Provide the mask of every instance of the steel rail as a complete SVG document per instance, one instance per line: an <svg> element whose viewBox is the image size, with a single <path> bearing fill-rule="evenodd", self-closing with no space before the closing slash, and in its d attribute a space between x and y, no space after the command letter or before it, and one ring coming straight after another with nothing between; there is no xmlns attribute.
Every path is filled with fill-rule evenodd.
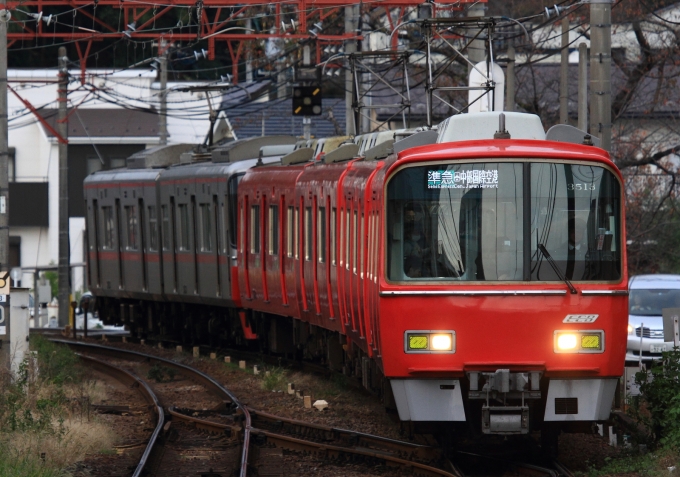
<svg viewBox="0 0 680 477"><path fill-rule="evenodd" d="M165 417L163 409L159 402L157 397L147 383L132 373L111 364L92 357L76 353L79 358L90 363L90 366L112 376L120 382L131 385L137 385L137 389L143 396L146 401L154 408L158 418L158 422L135 469L131 477L140 477L144 471L149 457L156 443L165 423Z"/></svg>
<svg viewBox="0 0 680 477"><path fill-rule="evenodd" d="M332 456L337 457L348 454L357 455L365 457L374 458L388 462L412 468L417 473L424 475L440 477L457 477L457 475L435 467L393 456L388 453L361 448L351 448L314 442L298 438L275 433L252 427L250 435L266 437L267 441L272 443L281 448L296 451L321 452L328 457ZM193 423L201 428L218 432L227 431L231 432L238 431L239 427L206 420L180 413L173 409L169 409L169 414L178 419Z"/></svg>
<svg viewBox="0 0 680 477"><path fill-rule="evenodd" d="M249 454L249 445L251 433L251 418L248 409L226 388L210 376L192 367L163 358L134 351L99 345L59 339L50 339L53 343L64 344L73 347L82 348L98 354L106 354L115 356L126 355L144 359L145 360L158 362L182 372L191 374L193 378L199 378L198 380L210 390L222 398L225 396L240 410L244 417L243 448L242 450L239 477L247 477L247 469Z"/></svg>
<svg viewBox="0 0 680 477"><path fill-rule="evenodd" d="M552 469L532 464L519 462L502 458L486 455L471 452L463 451L457 451L458 454L467 455L479 458L492 460L509 464L513 466L543 473L551 477L560 477L559 473Z"/></svg>
<svg viewBox="0 0 680 477"><path fill-rule="evenodd" d="M428 460L434 460L440 458L441 454L440 450L429 446L383 437L355 431L331 427L314 423L306 422L274 415L248 407L254 421L260 418L279 425L284 423L294 426L312 429L322 432L337 439L338 437L345 438L349 440L357 440L367 446L372 445L385 447L398 453L408 454L412 457Z"/></svg>

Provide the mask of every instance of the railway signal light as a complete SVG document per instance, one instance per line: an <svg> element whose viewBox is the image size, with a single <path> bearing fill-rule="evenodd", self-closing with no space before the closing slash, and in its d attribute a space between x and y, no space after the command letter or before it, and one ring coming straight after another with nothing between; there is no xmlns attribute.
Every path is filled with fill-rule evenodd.
<svg viewBox="0 0 680 477"><path fill-rule="evenodd" d="M296 86L293 90L293 115L298 116L318 116L322 114L322 94L320 85L316 85L314 86Z"/></svg>

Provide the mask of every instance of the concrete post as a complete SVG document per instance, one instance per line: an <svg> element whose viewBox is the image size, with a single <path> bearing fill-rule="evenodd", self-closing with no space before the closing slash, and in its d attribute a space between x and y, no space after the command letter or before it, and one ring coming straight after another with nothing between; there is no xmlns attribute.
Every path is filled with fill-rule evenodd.
<svg viewBox="0 0 680 477"><path fill-rule="evenodd" d="M508 57L506 85L507 92L506 93L506 98L505 111L514 111L515 101L515 50L513 46L508 47L507 55Z"/></svg>
<svg viewBox="0 0 680 477"><path fill-rule="evenodd" d="M569 40L568 42L569 24L568 17L565 16L562 20L561 29L562 27L561 44L561 57L560 80L560 118L559 122L562 124L568 124L568 69L569 65L568 56L569 55L568 48Z"/></svg>
<svg viewBox="0 0 680 477"><path fill-rule="evenodd" d="M588 131L588 85L587 54L587 45L582 41L579 45L579 59L578 82L578 128L583 131Z"/></svg>
<svg viewBox="0 0 680 477"><path fill-rule="evenodd" d="M601 138L601 147L607 151L611 151L611 6L612 0L590 0L590 9L591 39L590 66L590 97L591 116L590 123L590 133Z"/></svg>
<svg viewBox="0 0 680 477"><path fill-rule="evenodd" d="M69 228L68 187L68 149L66 143L59 142L59 217L58 224L59 236L58 281L59 292L58 297L59 308L58 321L60 328L69 324L70 267ZM65 47L60 47L58 51L59 60L58 89L58 112L57 131L65 140L68 136L67 99L68 79L68 60Z"/></svg>

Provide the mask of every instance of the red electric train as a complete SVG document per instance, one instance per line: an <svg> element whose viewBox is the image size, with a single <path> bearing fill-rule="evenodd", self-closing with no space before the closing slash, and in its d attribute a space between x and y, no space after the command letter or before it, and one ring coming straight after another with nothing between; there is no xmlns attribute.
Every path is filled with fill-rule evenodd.
<svg viewBox="0 0 680 477"><path fill-rule="evenodd" d="M263 144L292 144L293 138L259 138L215 148L210 156L182 155L185 161L156 160L159 150L145 151L128 169L95 173L86 180L90 286L105 323L124 323L136 334L218 343L257 343L262 350L314 360L362 380L364 387L383 394L386 405L396 407L401 420L425 425L465 425L487 434L524 434L540 429L547 449L555 449L558 431L577 429L607 419L623 368L627 331L627 276L622 176L605 151L593 146L589 136L563 125L546 133L536 115L495 112L452 116L436 131L423 131L396 142L390 140L360 154L357 144L346 144L319 157L308 147L290 152Z"/></svg>

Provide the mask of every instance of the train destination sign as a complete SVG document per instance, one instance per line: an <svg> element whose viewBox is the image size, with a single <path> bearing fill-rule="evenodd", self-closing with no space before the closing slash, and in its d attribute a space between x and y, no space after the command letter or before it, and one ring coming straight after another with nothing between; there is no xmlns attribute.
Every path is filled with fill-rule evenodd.
<svg viewBox="0 0 680 477"><path fill-rule="evenodd" d="M465 189L476 188L498 188L498 170L470 170L462 171L438 170L428 170L428 189L452 189L461 188Z"/></svg>

